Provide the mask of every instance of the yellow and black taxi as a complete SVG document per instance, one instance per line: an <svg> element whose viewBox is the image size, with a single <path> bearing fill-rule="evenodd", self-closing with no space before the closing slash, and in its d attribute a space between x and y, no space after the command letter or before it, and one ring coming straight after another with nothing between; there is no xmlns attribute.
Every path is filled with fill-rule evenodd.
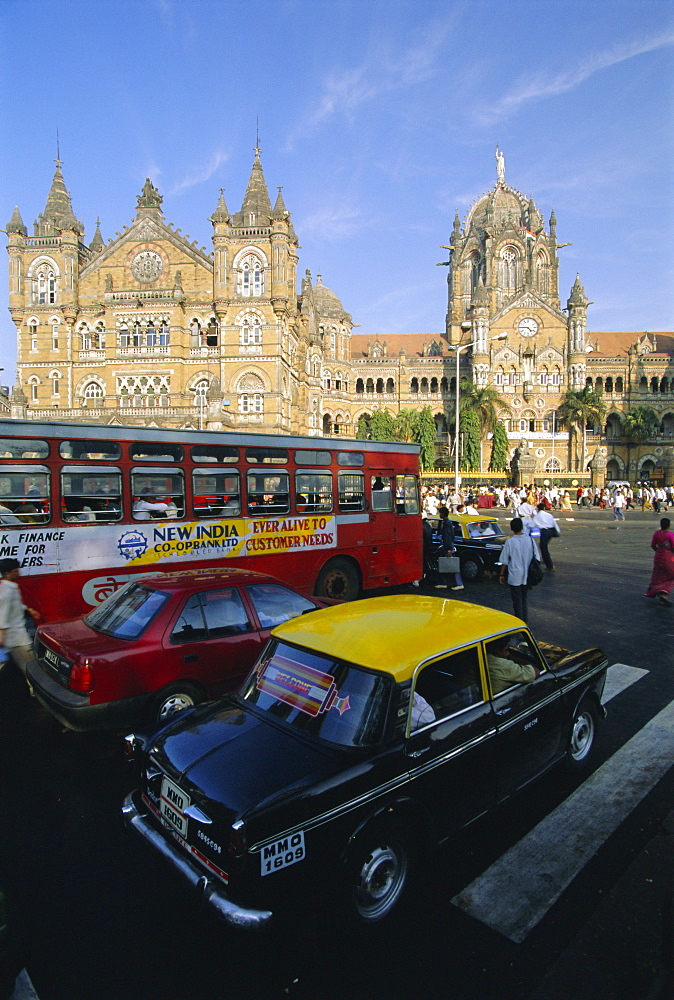
<svg viewBox="0 0 674 1000"><path fill-rule="evenodd" d="M404 893L415 860L560 761L581 770L593 760L608 660L599 648L573 653L560 647L536 642L526 625L513 616L476 605L420 595L377 597L321 610L277 627L240 692L188 711L157 734L127 736L128 753L140 764L140 787L125 798L123 813L126 823L152 844L228 923L242 927L262 926L280 911L305 908L320 899L365 925L387 917Z"/></svg>
<svg viewBox="0 0 674 1000"><path fill-rule="evenodd" d="M456 552L460 559L462 577L467 582L478 582L484 574L485 570L493 572L499 562L502 549L506 539L503 529L496 518L479 514L451 513L449 519L452 528ZM440 519L432 516L429 520L434 537L439 541Z"/></svg>

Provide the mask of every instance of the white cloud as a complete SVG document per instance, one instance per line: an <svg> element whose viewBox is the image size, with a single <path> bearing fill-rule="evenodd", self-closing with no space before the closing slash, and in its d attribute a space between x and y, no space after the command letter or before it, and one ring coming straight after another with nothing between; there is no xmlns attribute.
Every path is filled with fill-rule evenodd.
<svg viewBox="0 0 674 1000"><path fill-rule="evenodd" d="M373 55L360 65L332 72L324 79L322 89L312 109L291 131L286 144L290 150L298 138L341 116L352 122L362 107L393 92L425 82L437 72L438 59L455 19L434 20L414 33L413 40L406 48L395 43L389 46L379 42Z"/></svg>
<svg viewBox="0 0 674 1000"><path fill-rule="evenodd" d="M568 92L581 84L597 72L640 55L674 44L674 31L670 31L660 34L654 35L627 43L616 45L609 49L589 54L574 67L552 76L546 76L543 72L529 77L524 77L494 105L480 110L477 115L480 124L491 125L513 113L518 111L521 106L531 101L552 97Z"/></svg>
<svg viewBox="0 0 674 1000"><path fill-rule="evenodd" d="M222 151L215 151L207 162L202 167L187 175L173 185L168 193L172 195L178 194L187 189L203 183L210 179L214 175L221 165L229 160L229 154Z"/></svg>

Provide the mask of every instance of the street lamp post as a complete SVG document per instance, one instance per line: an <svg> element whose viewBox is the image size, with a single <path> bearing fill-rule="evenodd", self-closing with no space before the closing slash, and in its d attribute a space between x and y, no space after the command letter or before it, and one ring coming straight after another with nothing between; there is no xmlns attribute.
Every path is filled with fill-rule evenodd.
<svg viewBox="0 0 674 1000"><path fill-rule="evenodd" d="M455 439L454 443L455 453L454 490L458 494L459 484L459 451L460 429L460 356L461 351L476 346L476 340L465 344L452 345L448 345L450 349L456 350L456 384L455 407ZM487 338L487 342L506 339L508 335L506 331L491 337ZM464 321L461 325L462 332L472 329L472 323L469 321Z"/></svg>

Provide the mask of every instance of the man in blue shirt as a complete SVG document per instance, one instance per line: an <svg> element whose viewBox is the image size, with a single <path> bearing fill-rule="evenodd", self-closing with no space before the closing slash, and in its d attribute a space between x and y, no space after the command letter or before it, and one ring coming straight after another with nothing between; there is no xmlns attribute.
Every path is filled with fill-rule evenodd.
<svg viewBox="0 0 674 1000"><path fill-rule="evenodd" d="M510 521L510 528L513 533L511 537L507 539L503 547L500 558L501 567L499 577L499 584L504 584L506 579L506 570L515 616L527 622L527 579L529 566L533 558L540 559L538 548L535 542L530 535L524 533L522 519L517 517Z"/></svg>

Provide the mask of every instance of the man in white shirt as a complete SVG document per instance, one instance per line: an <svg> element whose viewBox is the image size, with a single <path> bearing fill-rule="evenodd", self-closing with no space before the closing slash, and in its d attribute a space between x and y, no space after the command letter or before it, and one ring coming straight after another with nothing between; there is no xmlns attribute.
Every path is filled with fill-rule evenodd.
<svg viewBox="0 0 674 1000"><path fill-rule="evenodd" d="M515 616L526 622L527 618L527 580L529 566L533 558L541 559L538 548L533 538L529 535L524 533L522 519L517 517L510 521L510 527L513 535L507 539L503 547L500 558L501 568L499 578L499 584L504 585L506 578L506 569Z"/></svg>
<svg viewBox="0 0 674 1000"><path fill-rule="evenodd" d="M545 503L540 503L537 508L537 511L533 518L533 524L537 526L540 530L540 548L543 561L546 567L550 571L554 571L554 566L549 553L548 544L551 539L560 535L559 525L554 517L546 508Z"/></svg>
<svg viewBox="0 0 674 1000"><path fill-rule="evenodd" d="M25 677L27 664L32 654L32 644L25 625L25 612L27 611L36 622L39 618L39 613L24 606L17 581L20 573L20 564L15 558L5 558L0 560L0 646L4 647Z"/></svg>
<svg viewBox="0 0 674 1000"><path fill-rule="evenodd" d="M168 518L169 505L164 502L156 502L156 498L151 495L147 495L136 500L133 506L133 516L135 520L150 520L153 513L164 513Z"/></svg>

